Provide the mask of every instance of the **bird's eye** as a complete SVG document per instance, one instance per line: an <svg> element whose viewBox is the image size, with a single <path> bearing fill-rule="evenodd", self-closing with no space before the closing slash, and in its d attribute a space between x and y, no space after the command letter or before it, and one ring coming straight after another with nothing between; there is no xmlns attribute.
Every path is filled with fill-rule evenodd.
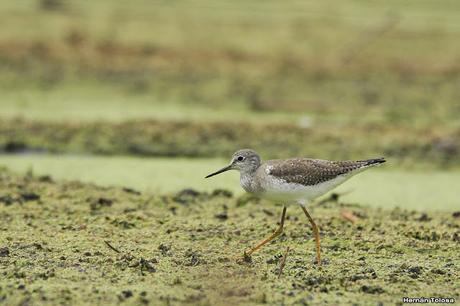
<svg viewBox="0 0 460 306"><path fill-rule="evenodd" d="M244 159L244 157L242 156L238 156L237 159L239 161L243 161Z"/></svg>

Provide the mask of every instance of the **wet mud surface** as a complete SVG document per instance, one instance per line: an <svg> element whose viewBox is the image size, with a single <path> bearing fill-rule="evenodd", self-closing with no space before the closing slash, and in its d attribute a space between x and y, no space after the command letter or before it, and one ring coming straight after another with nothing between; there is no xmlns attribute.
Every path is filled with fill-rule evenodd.
<svg viewBox="0 0 460 306"><path fill-rule="evenodd" d="M276 229L281 207L249 197L234 197L230 192L222 190L206 193L188 189L172 194L147 194L128 188L103 187L77 182L56 182L48 176L18 176L2 168L0 175L0 303L7 305L90 304L157 305L273 305L402 304L402 297L437 296L458 298L459 279L460 221L459 212L423 213L399 209L387 210L370 209L354 203L342 203L340 197L312 205L309 211L321 229L323 265L315 265L314 242L311 229L301 210L293 205L288 208L284 234L246 260L241 260L244 251ZM281 262L287 247L291 248L280 275Z"/></svg>

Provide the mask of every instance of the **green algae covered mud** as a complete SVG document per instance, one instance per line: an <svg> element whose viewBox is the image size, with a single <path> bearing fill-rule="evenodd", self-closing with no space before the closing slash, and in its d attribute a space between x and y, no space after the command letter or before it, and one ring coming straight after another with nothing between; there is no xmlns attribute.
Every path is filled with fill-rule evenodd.
<svg viewBox="0 0 460 306"><path fill-rule="evenodd" d="M306 305L341 304L403 304L403 298L446 298L459 300L460 212L415 212L398 209L382 210L367 208L354 204L327 202L310 207L310 212L320 226L324 258L322 267L314 265L314 243L311 230L299 209L290 206L284 235L245 261L239 260L244 251L276 228L281 207L246 197L235 197L230 191L220 190L206 193L188 189L172 194L158 194L142 193L132 188L104 187L76 182L57 182L48 176L16 175L2 168L0 175L0 302L6 305L94 304L157 305L259 305L302 304ZM290 250L280 274L281 260L288 246Z"/></svg>

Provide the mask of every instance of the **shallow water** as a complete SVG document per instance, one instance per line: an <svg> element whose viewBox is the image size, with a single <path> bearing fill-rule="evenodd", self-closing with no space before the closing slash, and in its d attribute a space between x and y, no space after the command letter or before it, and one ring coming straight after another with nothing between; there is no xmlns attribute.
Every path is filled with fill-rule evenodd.
<svg viewBox="0 0 460 306"><path fill-rule="evenodd" d="M230 172L205 180L204 176L225 165L228 161L221 159L149 158L120 157L82 156L40 155L0 155L0 164L18 172L25 172L31 170L36 174L48 174L57 179L72 180L78 180L104 185L118 185L155 193L173 192L185 188L192 188L200 190L212 190L216 188L224 188L239 194L243 193L238 180L238 173ZM369 170L354 177L336 189L337 193L344 192L342 201L359 203L363 205L388 208L399 207L416 210L460 210L460 199L457 187L460 186L460 171L416 171L392 170L388 164L383 167Z"/></svg>

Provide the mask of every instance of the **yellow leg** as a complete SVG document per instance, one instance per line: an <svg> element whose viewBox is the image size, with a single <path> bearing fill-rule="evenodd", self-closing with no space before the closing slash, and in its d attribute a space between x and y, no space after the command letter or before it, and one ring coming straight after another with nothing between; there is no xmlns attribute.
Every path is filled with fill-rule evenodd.
<svg viewBox="0 0 460 306"><path fill-rule="evenodd" d="M253 248L247 252L245 252L245 256L249 256L260 248L267 243L271 241L282 233L283 231L284 222L287 209L287 207L283 205L283 209L280 222L280 225L276 231L268 237L262 241Z"/></svg>
<svg viewBox="0 0 460 306"><path fill-rule="evenodd" d="M321 263L320 244L320 240L319 229L318 227L312 218L303 205L300 206L309 220L312 226L313 231L315 238L316 246L316 250L317 264L320 265Z"/></svg>

